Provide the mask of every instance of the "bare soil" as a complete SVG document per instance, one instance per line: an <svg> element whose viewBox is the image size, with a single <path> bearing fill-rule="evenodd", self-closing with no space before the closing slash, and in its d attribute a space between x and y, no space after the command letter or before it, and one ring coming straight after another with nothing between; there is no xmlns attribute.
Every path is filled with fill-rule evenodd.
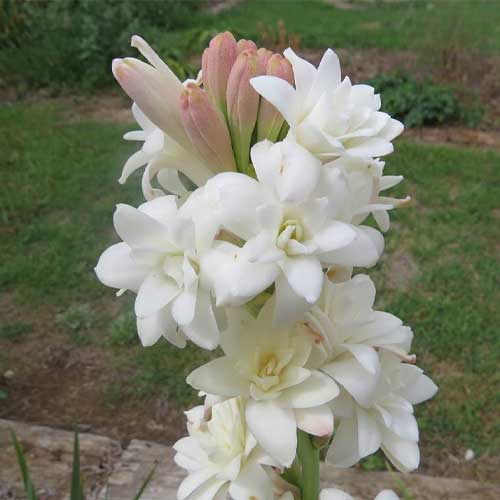
<svg viewBox="0 0 500 500"><path fill-rule="evenodd" d="M125 440L129 438L144 438L167 444L171 443L182 435L185 425L182 410L161 394L148 398L136 396L128 382L135 374L132 368L120 364L112 349L97 345L79 345L70 340L68 332L56 321L58 311L48 306L33 309L15 304L7 294L0 296L0 316L5 323L12 323L21 320L32 325L33 330L28 334L12 340L0 339L0 388L9 395L0 405L0 417L41 424L71 430L76 423L84 431L106 435L118 440ZM87 333L94 338L104 338L105 332L95 329ZM109 393L111 387L120 387L120 395L115 396ZM98 307L109 308L110 304L103 301Z"/></svg>

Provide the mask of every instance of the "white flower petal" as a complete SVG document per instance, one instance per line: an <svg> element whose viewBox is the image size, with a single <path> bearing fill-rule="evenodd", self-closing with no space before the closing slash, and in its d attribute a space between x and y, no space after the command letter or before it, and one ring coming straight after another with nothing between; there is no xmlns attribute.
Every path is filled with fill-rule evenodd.
<svg viewBox="0 0 500 500"><path fill-rule="evenodd" d="M272 76L258 76L250 79L250 83L257 93L263 97L268 101L280 112L292 128L295 125L297 112L295 102L295 89L286 80Z"/></svg>
<svg viewBox="0 0 500 500"><path fill-rule="evenodd" d="M399 498L393 490L389 490L385 489L387 490L382 490L375 498L374 500L400 500Z"/></svg>
<svg viewBox="0 0 500 500"><path fill-rule="evenodd" d="M295 408L295 415L297 423L297 427L307 433L317 436L327 436L333 433L334 425L334 417L328 404L318 406L309 408Z"/></svg>
<svg viewBox="0 0 500 500"><path fill-rule="evenodd" d="M357 416L358 434L358 452L360 457L365 457L374 453L380 448L382 437L378 427L378 423L369 412L358 406L356 412Z"/></svg>
<svg viewBox="0 0 500 500"><path fill-rule="evenodd" d="M214 394L222 396L231 397L240 395L245 396L248 394L248 381L244 380L236 370L234 360L224 356L211 361L194 370L186 379L187 383L196 389L210 394Z"/></svg>
<svg viewBox="0 0 500 500"><path fill-rule="evenodd" d="M213 309L212 302L209 292L205 290L199 290L196 299L196 304L194 317L191 322L182 326L183 331L187 337L199 346L205 349L211 350L217 348L219 341L219 329Z"/></svg>
<svg viewBox="0 0 500 500"><path fill-rule="evenodd" d="M211 478L203 484L195 491L189 496L189 500L216 500L219 492L227 481L228 480L223 479ZM184 500L179 497L179 489L178 492L178 500Z"/></svg>
<svg viewBox="0 0 500 500"><path fill-rule="evenodd" d="M201 486L205 484L210 484L209 480L217 473L216 469L209 467L205 467L189 474L181 483L177 491L177 496L178 500L183 500L189 497L191 499L190 495Z"/></svg>
<svg viewBox="0 0 500 500"><path fill-rule="evenodd" d="M293 408L308 408L322 405L329 402L339 394L339 389L336 383L328 376L318 371L312 371L310 377L301 383L288 388L279 401Z"/></svg>
<svg viewBox="0 0 500 500"><path fill-rule="evenodd" d="M342 419L337 427L331 444L326 456L326 461L337 467L345 468L350 467L359 461L360 458L357 444L358 440L357 427L356 422L352 419Z"/></svg>
<svg viewBox="0 0 500 500"><path fill-rule="evenodd" d="M352 496L341 490L333 488L329 488L327 489L323 489L320 493L319 500L353 500Z"/></svg>
<svg viewBox="0 0 500 500"><path fill-rule="evenodd" d="M290 325L301 319L305 313L311 306L304 298L295 293L284 275L280 275L275 282L275 291L276 301L273 321L274 325Z"/></svg>
<svg viewBox="0 0 500 500"><path fill-rule="evenodd" d="M375 376L377 375L380 369L379 361L377 352L371 347L366 345L358 344L342 344L342 346L350 352L363 367L367 372Z"/></svg>
<svg viewBox="0 0 500 500"><path fill-rule="evenodd" d="M405 387L404 393L404 397L413 405L418 404L431 398L438 392L438 388L434 382L428 377L422 374L413 385Z"/></svg>
<svg viewBox="0 0 500 500"><path fill-rule="evenodd" d="M322 268L320 262L316 257L295 256L288 258L284 258L279 264L290 286L296 294L303 298L310 304L314 304L320 296L324 278Z"/></svg>
<svg viewBox="0 0 500 500"><path fill-rule="evenodd" d="M371 406L374 395L374 391L379 377L375 376L366 371L354 358L345 358L333 362L322 367L321 370L333 378L346 389L359 404L367 407Z"/></svg>
<svg viewBox="0 0 500 500"><path fill-rule="evenodd" d="M297 444L296 435L296 425L295 416L293 410L289 408L282 408L273 401L261 402L251 400L247 403L246 412L246 418L250 430L264 450L273 458L284 467L290 466L295 457Z"/></svg>
<svg viewBox="0 0 500 500"><path fill-rule="evenodd" d="M322 230L315 234L313 240L322 252L327 252L345 247L351 243L356 237L356 231L348 224L336 221L332 221L325 226Z"/></svg>
<svg viewBox="0 0 500 500"><path fill-rule="evenodd" d="M156 198L140 205L137 209L161 223L168 223L171 219L176 217L177 213L177 196L173 195L169 195Z"/></svg>
<svg viewBox="0 0 500 500"><path fill-rule="evenodd" d="M283 53L285 57L291 64L293 69L297 99L301 102L305 104L307 103L307 99L315 82L317 71L315 67L312 64L296 55L294 51L290 48L287 48Z"/></svg>
<svg viewBox="0 0 500 500"><path fill-rule="evenodd" d="M397 469L403 472L410 472L418 468L420 457L418 445L415 441L404 440L395 434L389 431L383 431L382 449L385 454Z"/></svg>
<svg viewBox="0 0 500 500"><path fill-rule="evenodd" d="M135 311L138 317L143 317L151 315L165 306L175 298L179 294L180 290L175 281L158 272L151 272L146 278L139 289L135 303Z"/></svg>
<svg viewBox="0 0 500 500"><path fill-rule="evenodd" d="M111 246L103 252L95 268L96 275L103 284L114 288L123 289L128 289L137 292L148 273L147 268L135 262L131 255L131 249L127 244L122 242Z"/></svg>
<svg viewBox="0 0 500 500"><path fill-rule="evenodd" d="M116 231L123 241L133 248L153 249L160 251L167 251L173 249L168 239L167 227L138 209L124 204L118 204L114 216L114 223Z"/></svg>
<svg viewBox="0 0 500 500"><path fill-rule="evenodd" d="M383 251L384 243L383 236L376 230L370 227L365 226L355 227L357 236L351 243L344 247L322 255L322 260L345 267L351 267L358 266L369 267L374 265L378 260Z"/></svg>
<svg viewBox="0 0 500 500"><path fill-rule="evenodd" d="M177 333L177 326L170 313L169 308L164 308L146 317L137 317L137 327L139 336L143 346L147 347L155 344L160 337L163 336L169 340L170 342L178 347L184 347L186 343L185 338Z"/></svg>
<svg viewBox="0 0 500 500"><path fill-rule="evenodd" d="M237 500L247 500L252 498L259 499L267 499L273 497L273 490L271 481L269 477L260 465L254 462L248 462L243 468L236 479L231 482L229 489L229 493L232 499Z"/></svg>

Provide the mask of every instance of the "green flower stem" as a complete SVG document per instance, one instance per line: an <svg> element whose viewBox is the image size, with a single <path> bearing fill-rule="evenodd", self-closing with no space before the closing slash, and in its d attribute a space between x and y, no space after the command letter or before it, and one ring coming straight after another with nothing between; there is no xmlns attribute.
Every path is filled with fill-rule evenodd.
<svg viewBox="0 0 500 500"><path fill-rule="evenodd" d="M320 449L315 447L309 434L299 430L297 435L298 443L297 453L302 467L302 475L300 485L302 495L301 500L318 500L320 491L320 472L319 468L320 462Z"/></svg>

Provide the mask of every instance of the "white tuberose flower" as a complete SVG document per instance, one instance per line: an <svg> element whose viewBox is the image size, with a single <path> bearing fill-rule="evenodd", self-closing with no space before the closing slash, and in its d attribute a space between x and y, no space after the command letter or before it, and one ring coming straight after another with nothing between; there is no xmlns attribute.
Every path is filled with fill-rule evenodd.
<svg viewBox="0 0 500 500"><path fill-rule="evenodd" d="M266 452L283 466L290 466L296 455L296 433L298 427L312 434L322 436L329 435L333 430L333 420L327 403L338 395L338 387L333 380L319 371L306 368L311 349L311 340L296 329L275 329L272 325L272 300L264 305L256 320L248 315L229 315L229 327L221 336L221 345L225 356L214 360L193 371L186 379L192 386L207 393L229 397L240 395L248 400L246 407L246 419L251 432Z"/></svg>
<svg viewBox="0 0 500 500"><path fill-rule="evenodd" d="M379 111L381 104L379 95L374 93L373 87L366 85L353 85L348 77L341 81L341 72L338 57L330 48L326 51L318 68L298 56L289 48L283 53L292 65L295 79L295 89L286 81L270 76L259 76L252 79L251 83L257 92L275 106L283 115L290 126L290 133L294 135L297 141L324 161L347 155L371 158L387 155L393 151L392 140L403 131L403 125L385 113Z"/></svg>
<svg viewBox="0 0 500 500"><path fill-rule="evenodd" d="M305 315L304 322L306 329L315 339L315 363L326 373L342 384L355 399L362 404L370 404L380 371L379 357L376 348L387 350L408 361L414 361L414 357L407 355L413 336L411 329L403 324L400 319L389 313L373 310L376 292L373 281L366 275L360 274L347 281L340 283L335 283L325 280L323 292L319 302Z"/></svg>
<svg viewBox="0 0 500 500"><path fill-rule="evenodd" d="M371 213L382 231L388 231L390 223L387 211L410 204L410 197L398 199L380 195L380 192L393 187L403 180L403 176L393 176L383 175L384 162L379 160L366 160L362 158L350 156L345 156L323 165L327 172L326 177L336 177L345 182L345 196L333 199L330 207L338 220L359 224Z"/></svg>
<svg viewBox="0 0 500 500"><path fill-rule="evenodd" d="M273 500L273 484L265 469L269 466L277 465L274 461L264 454L249 431L245 421L244 404L241 398L233 398L213 405L207 413L202 405L187 412L189 436L181 439L175 443L174 448L177 452L174 459L177 464L188 471L188 475L182 482L177 493L178 500L191 499L210 500L215 498L220 499L226 498L227 493L235 500L247 500L252 497L261 500Z"/></svg>
<svg viewBox="0 0 500 500"><path fill-rule="evenodd" d="M252 160L259 182L241 174L220 174L209 181L203 191L197 192L183 208L189 212L202 213L209 209L217 212L220 225L246 242L242 248L229 242L218 243L213 252L206 254L204 267L207 271L207 278L213 285L219 305L240 305L275 283L276 289L276 302L275 321L279 323L296 321L320 297L323 281L323 268L336 264L347 266L370 266L378 260L383 246L383 238L375 229L360 227L335 220L329 213L329 197L337 194L335 189L325 193L322 175L324 171L320 162L295 142L287 140L281 143L260 142L252 148Z"/></svg>
<svg viewBox="0 0 500 500"><path fill-rule="evenodd" d="M164 196L143 204L137 209L127 205L118 205L114 217L115 230L124 241L108 248L101 256L95 270L98 277L104 284L123 290L131 290L137 293L135 304L138 332L144 346L153 345L162 335L179 347L185 346L185 335L203 348L214 349L218 343L218 330L212 307L210 293L200 285L198 277L199 265L195 244L194 227L192 222L179 216L175 196Z"/></svg>
<svg viewBox="0 0 500 500"><path fill-rule="evenodd" d="M434 396L437 391L436 385L416 366L407 364L389 353L381 353L381 373L373 393L372 404L360 405L343 390L341 394L332 404L333 413L341 419L327 455L327 461L339 467L350 467L362 458L376 452L380 446L388 458L402 472L410 472L418 467L420 457L418 445L419 435L417 423L413 415L413 405L420 403Z"/></svg>
<svg viewBox="0 0 500 500"><path fill-rule="evenodd" d="M201 185L217 171L200 156L187 135L180 117L180 98L184 88L181 82L144 39L138 36L132 36L131 45L138 49L150 64L145 63L135 58L115 59L112 65L113 74L123 88L135 102L132 108L134 117L142 129L125 134L125 139L145 141L141 150L132 155L124 166L120 182L124 182L131 173L142 166L148 164L142 180L144 194L147 200L164 193L151 187L151 181L156 174L160 184L170 192L180 194L185 190L179 180L176 171L181 171L197 185Z"/></svg>
<svg viewBox="0 0 500 500"><path fill-rule="evenodd" d="M129 176L139 168L146 166L142 179L142 188L144 196L147 200L166 194L163 190L155 188L150 183L156 175L159 183L167 192L179 195L186 193L186 189L179 179L178 172L182 172L196 183L203 183L213 174L203 163L196 154L185 149L150 121L148 117L142 112L135 102L132 107L132 114L142 129L125 133L124 139L134 141L144 141L140 150L131 155L124 166L119 180L121 184L125 183Z"/></svg>

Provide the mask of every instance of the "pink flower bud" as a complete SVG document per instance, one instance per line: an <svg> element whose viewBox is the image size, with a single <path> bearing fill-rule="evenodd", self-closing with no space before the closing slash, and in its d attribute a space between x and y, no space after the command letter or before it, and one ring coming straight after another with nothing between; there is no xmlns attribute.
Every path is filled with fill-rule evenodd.
<svg viewBox="0 0 500 500"><path fill-rule="evenodd" d="M259 75L265 75L268 63L268 62L273 55L273 54L274 53L267 49L263 48L258 48L257 53L258 69Z"/></svg>
<svg viewBox="0 0 500 500"><path fill-rule="evenodd" d="M272 141L276 141L284 122L284 118L281 114L270 102L263 98L261 98L258 116L257 127L257 142L266 139ZM285 80L293 85L293 71L290 63L284 57L279 54L274 54L267 61L266 75L274 76Z"/></svg>
<svg viewBox="0 0 500 500"><path fill-rule="evenodd" d="M189 145L189 140L180 121L179 108L178 104L180 95L182 91L182 83L144 40L135 35L132 39L132 46L136 47L148 60L151 65L134 58L117 59L113 60L112 67L113 74L126 93L134 100L137 105L152 122L177 142L183 146Z"/></svg>
<svg viewBox="0 0 500 500"><path fill-rule="evenodd" d="M245 50L239 54L229 76L227 91L227 100L228 120L236 163L238 170L245 172L249 165L250 157L250 150L252 134L256 123L260 97L254 89L250 86L249 80L255 76L259 76L258 67L258 59L256 51L252 50Z"/></svg>
<svg viewBox="0 0 500 500"><path fill-rule="evenodd" d="M192 143L205 161L213 171L218 172L236 170L229 131L222 112L211 102L207 93L196 85L189 83L181 94L180 101L180 114L184 128Z"/></svg>
<svg viewBox="0 0 500 500"><path fill-rule="evenodd" d="M237 43L237 51L238 55L242 52L246 50L250 50L257 51L257 47L255 43L253 41L244 39L240 39Z"/></svg>
<svg viewBox="0 0 500 500"><path fill-rule="evenodd" d="M208 48L203 52L202 61L202 75L204 88L213 103L225 114L227 113L226 108L226 91L229 74L237 56L237 46L236 41L231 33L225 32L217 35L211 40Z"/></svg>

